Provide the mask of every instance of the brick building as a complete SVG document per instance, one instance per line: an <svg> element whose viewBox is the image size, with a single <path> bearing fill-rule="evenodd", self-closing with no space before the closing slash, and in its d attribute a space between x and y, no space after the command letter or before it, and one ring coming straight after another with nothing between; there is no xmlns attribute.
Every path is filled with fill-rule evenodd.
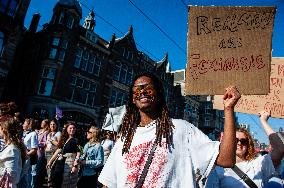
<svg viewBox="0 0 284 188"><path fill-rule="evenodd" d="M3 94L4 89L7 83L7 78L12 66L14 59L16 48L18 44L22 38L22 35L25 30L24 25L24 20L28 7L30 3L30 0L6 0L2 1L0 1L0 99Z"/></svg>
<svg viewBox="0 0 284 188"><path fill-rule="evenodd" d="M138 50L133 35L133 29L131 25L128 31L123 37L119 38L114 34L109 42L94 32L96 23L95 14L92 10L84 20L84 25L79 25L82 18L82 8L77 0L59 0L53 10L53 14L49 23L45 24L42 30L36 31L39 19L39 15L35 14L30 25L30 29L26 31L23 40L18 47L17 53L13 70L9 77L9 85L13 86L17 83L18 87L9 87L5 92L5 100L15 100L28 114L41 118L50 118L54 116L56 106L61 108L66 119L75 121L79 124L88 125L93 122L101 124L108 108L127 104L129 87L136 73L146 71L151 72L159 76L164 83L167 100L171 115L176 115L175 95L180 95L173 83L174 76L170 71L167 53L161 61L156 62L144 53Z"/></svg>

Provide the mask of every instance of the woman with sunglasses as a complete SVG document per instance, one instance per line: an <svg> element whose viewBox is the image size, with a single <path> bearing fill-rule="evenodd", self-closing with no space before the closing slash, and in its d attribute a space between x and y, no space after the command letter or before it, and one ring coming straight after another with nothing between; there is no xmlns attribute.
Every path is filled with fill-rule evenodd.
<svg viewBox="0 0 284 188"><path fill-rule="evenodd" d="M77 184L77 188L81 188L90 187L96 188L97 186L98 172L98 168L103 165L104 159L104 154L103 149L100 143L100 129L94 126L92 126L87 133L87 138L89 141L84 147L83 154L80 158L79 162L81 166L81 176Z"/></svg>
<svg viewBox="0 0 284 188"><path fill-rule="evenodd" d="M270 115L270 112L262 111L257 114L259 114L261 124L269 139L270 143L272 147L272 151L268 154L261 156L256 157L255 154L254 142L251 135L246 129L240 128L236 129L236 166L245 174L250 178L255 185L248 186L244 179L246 177L241 178L230 168L222 168L217 166L212 174L209 178L206 188L214 188L218 187L227 188L236 187L240 188L251 187L267 187L269 179L279 172L277 172L281 162L281 160L284 156L284 145L280 138L273 130L267 122Z"/></svg>

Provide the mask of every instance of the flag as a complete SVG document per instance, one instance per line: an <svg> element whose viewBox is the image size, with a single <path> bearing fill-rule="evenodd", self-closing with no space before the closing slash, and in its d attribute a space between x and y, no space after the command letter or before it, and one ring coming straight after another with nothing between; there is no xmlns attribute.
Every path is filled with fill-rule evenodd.
<svg viewBox="0 0 284 188"><path fill-rule="evenodd" d="M57 105L56 108L56 117L58 118L62 118L63 116L62 111Z"/></svg>

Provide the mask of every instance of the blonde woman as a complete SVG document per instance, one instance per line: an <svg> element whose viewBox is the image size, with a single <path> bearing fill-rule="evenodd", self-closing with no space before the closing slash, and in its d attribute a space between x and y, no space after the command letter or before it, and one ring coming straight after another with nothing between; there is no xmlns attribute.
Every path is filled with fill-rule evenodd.
<svg viewBox="0 0 284 188"><path fill-rule="evenodd" d="M38 144L38 136L36 132L35 131L36 123L35 119L31 118L26 118L23 125L22 124L23 130L23 134L22 139L26 147L27 160L26 161L23 171L24 178L25 178L27 183L29 184L28 186L34 187L36 172L36 165L38 158L37 154Z"/></svg>
<svg viewBox="0 0 284 188"><path fill-rule="evenodd" d="M26 152L25 147L21 140L20 133L20 126L19 122L15 120L12 116L3 116L1 117L0 118L0 136L4 139L5 143L3 150L0 153L0 176L1 178L4 174L6 172L10 178L10 183L12 186L12 188L16 188L20 178L22 167L26 157Z"/></svg>
<svg viewBox="0 0 284 188"><path fill-rule="evenodd" d="M100 129L94 126L92 126L87 133L87 138L89 141L84 147L84 152L80 159L79 163L80 163L82 169L81 172L81 176L77 184L77 188L82 188L89 187L96 188L97 186L98 172L99 172L98 168L103 165L104 159L104 152L99 140L100 136Z"/></svg>

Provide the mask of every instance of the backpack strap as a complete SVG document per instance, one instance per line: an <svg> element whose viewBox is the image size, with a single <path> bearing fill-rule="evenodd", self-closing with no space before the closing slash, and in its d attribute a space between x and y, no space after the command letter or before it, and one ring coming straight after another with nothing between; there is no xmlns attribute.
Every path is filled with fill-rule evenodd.
<svg viewBox="0 0 284 188"><path fill-rule="evenodd" d="M246 175L248 174L246 174L240 169L235 165L231 168L246 184L251 188L258 188L256 184Z"/></svg>
<svg viewBox="0 0 284 188"><path fill-rule="evenodd" d="M142 173L139 178L139 180L138 180L136 185L135 188L141 188L144 183L145 179L147 175L148 170L151 164L154 154L155 151L157 146L157 141L155 140L152 146L151 151L148 157L145 165L143 169Z"/></svg>

